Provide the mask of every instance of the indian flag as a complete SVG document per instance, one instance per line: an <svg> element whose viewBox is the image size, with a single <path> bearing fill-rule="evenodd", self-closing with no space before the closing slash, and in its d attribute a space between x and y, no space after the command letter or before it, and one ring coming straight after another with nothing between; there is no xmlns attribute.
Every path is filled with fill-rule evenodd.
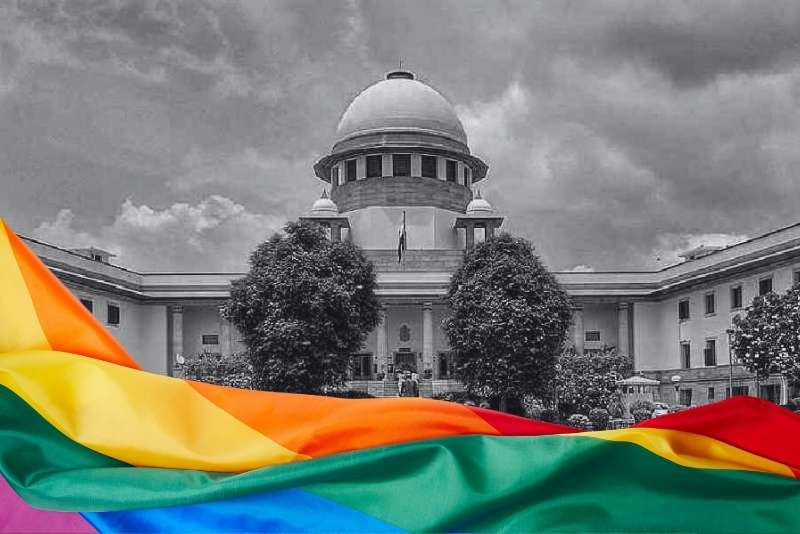
<svg viewBox="0 0 800 534"><path fill-rule="evenodd" d="M800 419L790 412L758 399L743 397L658 418L621 430L588 432L454 403L415 398L347 400L317 396L232 389L148 373L111 337L14 234L0 223L0 531L199 532L758 532L800 532Z"/></svg>
<svg viewBox="0 0 800 534"><path fill-rule="evenodd" d="M406 212L407 211L403 210L402 219L402 223L398 230L398 262L402 262L403 254L407 248L406 218Z"/></svg>

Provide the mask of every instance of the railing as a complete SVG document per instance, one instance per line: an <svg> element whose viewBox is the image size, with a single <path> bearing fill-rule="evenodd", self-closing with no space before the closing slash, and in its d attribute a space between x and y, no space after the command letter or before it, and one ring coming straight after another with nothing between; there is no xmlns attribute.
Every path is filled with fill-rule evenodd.
<svg viewBox="0 0 800 534"><path fill-rule="evenodd" d="M376 397L391 397L399 395L399 386L397 381L393 380L351 380L346 383L346 388L356 391L367 393ZM450 379L431 380L421 379L419 383L420 396L428 398L434 395L442 394L450 392L463 391L464 387L460 382Z"/></svg>

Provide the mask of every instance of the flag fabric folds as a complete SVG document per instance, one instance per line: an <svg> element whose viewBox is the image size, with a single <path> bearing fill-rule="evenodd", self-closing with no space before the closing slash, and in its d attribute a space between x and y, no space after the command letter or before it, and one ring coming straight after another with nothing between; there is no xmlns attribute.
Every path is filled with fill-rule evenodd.
<svg viewBox="0 0 800 534"><path fill-rule="evenodd" d="M8 228L0 225L0 532L135 532L451 532L511 531L516 532L800 532L800 419L790 412L757 399L743 397L654 419L624 430L587 432L452 403L417 398L348 400L316 396L238 390L146 373Z"/></svg>
<svg viewBox="0 0 800 534"><path fill-rule="evenodd" d="M402 262L403 255L407 248L406 216L406 212L407 211L403 210L402 215L402 221L401 225L398 230L398 262Z"/></svg>

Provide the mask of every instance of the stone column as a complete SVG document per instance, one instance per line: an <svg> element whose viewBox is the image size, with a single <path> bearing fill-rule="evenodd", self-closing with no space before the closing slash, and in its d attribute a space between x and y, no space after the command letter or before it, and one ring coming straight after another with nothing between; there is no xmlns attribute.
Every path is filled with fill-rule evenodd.
<svg viewBox="0 0 800 534"><path fill-rule="evenodd" d="M494 238L494 232L495 228L494 223L493 221L487 221L485 224L485 241L488 241Z"/></svg>
<svg viewBox="0 0 800 534"><path fill-rule="evenodd" d="M173 365L179 355L185 357L183 353L183 307L179 305L175 305L171 307L172 321L172 338L171 342L172 348L172 355Z"/></svg>
<svg viewBox="0 0 800 534"><path fill-rule="evenodd" d="M232 353L231 342L231 325L229 320L222 316L223 307L221 305L218 309L219 313L220 329L220 351L223 357L230 357Z"/></svg>
<svg viewBox="0 0 800 534"><path fill-rule="evenodd" d="M629 347L630 343L629 332L629 304L625 302L618 303L618 330L617 351L620 356L628 357L630 353Z"/></svg>
<svg viewBox="0 0 800 534"><path fill-rule="evenodd" d="M330 224L331 240L333 242L341 242L341 231L342 229L339 223L334 222Z"/></svg>
<svg viewBox="0 0 800 534"><path fill-rule="evenodd" d="M577 306L573 308L573 340L576 352L579 354L583 354L584 350L584 334L583 311L583 306Z"/></svg>
<svg viewBox="0 0 800 534"><path fill-rule="evenodd" d="M422 371L427 368L433 370L433 354L434 350L433 335L433 322L432 303L426 302L422 304L423 316L422 356L423 364L423 369L420 370L420 376L422 376Z"/></svg>
<svg viewBox="0 0 800 534"><path fill-rule="evenodd" d="M475 227L473 222L466 222L465 225L465 234L466 250L470 250L474 247Z"/></svg>
<svg viewBox="0 0 800 534"><path fill-rule="evenodd" d="M378 371L383 372L385 377L388 370L388 352L386 316L385 310L380 315L380 322L377 328L376 335L376 362L379 368Z"/></svg>

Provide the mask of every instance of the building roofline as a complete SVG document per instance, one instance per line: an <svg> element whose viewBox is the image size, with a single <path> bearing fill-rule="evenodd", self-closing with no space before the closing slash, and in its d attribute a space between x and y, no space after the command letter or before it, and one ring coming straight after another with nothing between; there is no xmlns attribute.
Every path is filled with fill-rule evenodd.
<svg viewBox="0 0 800 534"><path fill-rule="evenodd" d="M800 221L729 246L703 257L678 263L658 270L552 271L561 284L577 297L595 295L624 295L657 298L685 287L706 283L711 280L730 276L746 270L763 269L768 262L776 260L785 262L800 254ZM204 272L168 271L140 272L112 264L96 262L70 250L25 236L19 236L37 249L59 251L51 257L43 254L43 259L49 267L67 276L72 275L77 280L82 279L139 295L144 298L157 298L176 291L196 291L205 288L217 292L232 281L245 275L245 272ZM411 275L423 287L431 281L425 278L429 274L441 275L443 271L434 273L423 270L414 270L403 276ZM390 285L382 288L381 294L394 288L396 272L379 272ZM769 239L786 232L780 239ZM185 278L178 284L173 278ZM410 281L404 281L402 285L406 286ZM76 263L67 258L76 258Z"/></svg>

